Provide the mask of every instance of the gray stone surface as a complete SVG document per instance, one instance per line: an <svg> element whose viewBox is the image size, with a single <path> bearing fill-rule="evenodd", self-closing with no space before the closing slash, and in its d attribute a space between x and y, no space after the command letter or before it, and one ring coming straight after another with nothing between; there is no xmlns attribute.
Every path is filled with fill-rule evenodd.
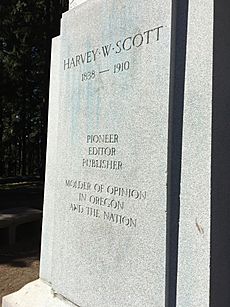
<svg viewBox="0 0 230 307"><path fill-rule="evenodd" d="M185 85L184 118L182 158L181 191L180 199L181 203L180 214L178 270L177 303L177 307L182 307L187 306L192 307L199 306L206 307L210 306L210 253L211 243L210 239L211 227L210 223L211 219L211 165L212 109L213 52L213 1L207 0L205 1L189 1L188 34Z"/></svg>
<svg viewBox="0 0 230 307"><path fill-rule="evenodd" d="M46 158L45 191L44 198L43 217L42 238L41 257L40 272L40 276L47 281L51 282L52 254L53 237L54 211L55 201L54 203L54 198L56 183L56 165L57 139L58 118L59 100L59 88L60 48L60 39L61 38L57 37L52 40L51 64L50 79L49 109L48 128L47 151Z"/></svg>
<svg viewBox="0 0 230 307"><path fill-rule="evenodd" d="M52 258L52 285L56 291L79 306L98 306L103 307L126 306L146 306L163 307L165 303L166 222L166 202L167 160L170 53L171 21L171 1L111 1L102 1L90 0L76 8L65 13L62 21L60 82L61 86L57 154L58 160L56 166L58 173L55 179L54 215L55 219ZM106 48L101 46L108 46L109 55L105 56ZM96 150L101 155L94 155Z"/></svg>
<svg viewBox="0 0 230 307"><path fill-rule="evenodd" d="M40 279L35 281L28 284L18 291L3 298L2 307L13 307L17 306L24 307L71 307L77 306L59 296L51 289L51 287Z"/></svg>
<svg viewBox="0 0 230 307"><path fill-rule="evenodd" d="M72 9L81 4L85 2L86 1L91 1L89 0L69 0L69 9Z"/></svg>
<svg viewBox="0 0 230 307"><path fill-rule="evenodd" d="M64 14L61 37L53 40L51 77L49 128L41 268L40 277L51 284L54 291L40 280L27 286L17 293L4 298L3 307L19 306L60 307L75 303L82 307L165 306L167 178L167 146L173 151L176 144L168 140L168 123L171 25L171 1L124 1L75 0L71 2L70 11ZM216 1L214 14L213 1L207 0L200 2L190 0L189 5L187 48L186 57L182 151L181 194L170 195L170 206L176 198L180 199L179 241L176 307L225 307L230 305L229 240L230 165L229 160L230 143L229 132L230 128L229 115L230 38L226 28L230 28L230 10L223 0ZM175 243L168 240L169 263L167 279L168 301L175 294L173 269L172 248ZM170 119L170 133L174 134L176 113ZM169 232L176 234L177 218L174 224L169 221ZM175 88L179 83L172 81L173 89L183 95L182 87ZM182 77L175 73L175 79ZM183 59L180 68L183 72ZM173 57L179 54L173 51Z"/></svg>

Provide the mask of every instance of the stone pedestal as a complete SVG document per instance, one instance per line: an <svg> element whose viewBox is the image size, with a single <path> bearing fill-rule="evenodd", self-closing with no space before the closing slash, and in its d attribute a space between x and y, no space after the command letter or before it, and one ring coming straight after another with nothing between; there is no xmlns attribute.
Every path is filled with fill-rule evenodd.
<svg viewBox="0 0 230 307"><path fill-rule="evenodd" d="M70 10L63 15L60 37L54 40L52 53L49 126L44 215L40 280L31 283L18 292L4 298L2 307L65 307L69 306L106 307L165 307L223 307L230 306L230 260L229 202L230 162L230 102L230 35L230 6L222 0L188 1L188 15L185 1L153 0L72 0L70 4ZM177 242L178 224L180 237Z"/></svg>
<svg viewBox="0 0 230 307"><path fill-rule="evenodd" d="M38 281L27 286L18 293L5 298L3 307L10 307L16 304L21 307L33 306L48 307L61 306L60 296L82 307L105 307L130 306L161 307L165 305L166 261L167 191L168 125L170 76L171 26L171 0L142 0L125 0L117 1L90 0L71 2L70 10L63 14L60 37L54 40L52 52L47 162L45 189L43 230L40 277L51 285L58 297L52 295L51 289Z"/></svg>

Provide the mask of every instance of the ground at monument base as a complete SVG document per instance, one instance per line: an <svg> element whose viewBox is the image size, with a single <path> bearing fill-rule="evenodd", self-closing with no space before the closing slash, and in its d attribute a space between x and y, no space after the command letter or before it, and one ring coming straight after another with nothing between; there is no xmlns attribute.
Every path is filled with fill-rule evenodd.
<svg viewBox="0 0 230 307"><path fill-rule="evenodd" d="M12 265L6 264L0 264L0 306L2 306L1 302L3 297L9 294L18 290L22 287L29 282L38 278L39 264L39 260L34 257L24 257L26 258L21 258L18 263L13 262Z"/></svg>
<svg viewBox="0 0 230 307"><path fill-rule="evenodd" d="M37 307L75 307L77 306L60 297L54 293L50 285L47 284L39 278L23 287L22 289L14 293L4 297L2 307L16 307L14 306L23 307L32 307L30 306Z"/></svg>
<svg viewBox="0 0 230 307"><path fill-rule="evenodd" d="M26 284L35 280L38 278L39 271L40 245L40 230L32 225L24 227L24 225L18 228L17 236L17 240L15 245L9 247L8 240L8 235L7 231L2 231L5 229L0 229L0 296L0 305L1 307L2 297L3 297L22 288Z"/></svg>

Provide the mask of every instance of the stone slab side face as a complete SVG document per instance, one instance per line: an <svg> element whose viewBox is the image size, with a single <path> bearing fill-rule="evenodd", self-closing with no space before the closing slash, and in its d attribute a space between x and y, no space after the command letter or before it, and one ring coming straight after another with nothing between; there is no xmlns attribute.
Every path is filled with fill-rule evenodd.
<svg viewBox="0 0 230 307"><path fill-rule="evenodd" d="M187 306L192 307L198 306L209 307L210 262L210 239L211 185L211 138L212 130L211 126L212 118L212 83L213 53L213 1L206 0L201 2L191 1L189 3L188 32L185 89L184 112L183 145L182 151L181 200L179 238L178 276L177 299L177 306L182 307Z"/></svg>
<svg viewBox="0 0 230 307"><path fill-rule="evenodd" d="M102 1L90 0L64 14L62 22L61 42L60 97L57 154L58 160L57 167L55 202L55 218L52 259L52 283L54 290L79 306L148 306L163 307L165 300L166 217L166 202L168 123L171 21L171 1Z"/></svg>
<svg viewBox="0 0 230 307"><path fill-rule="evenodd" d="M50 79L49 109L48 128L48 136L47 145L46 164L45 187L44 201L43 216L42 239L41 255L40 274L41 278L45 279L47 282L51 282L52 254L53 235L54 215L54 196L56 184L56 163L57 141L58 116L59 102L59 90L60 46L60 40L58 36L52 40L51 64Z"/></svg>

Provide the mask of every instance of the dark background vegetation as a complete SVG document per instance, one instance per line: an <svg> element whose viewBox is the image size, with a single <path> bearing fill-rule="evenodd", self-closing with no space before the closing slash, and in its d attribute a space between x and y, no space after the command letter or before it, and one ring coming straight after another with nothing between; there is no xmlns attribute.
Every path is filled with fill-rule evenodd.
<svg viewBox="0 0 230 307"><path fill-rule="evenodd" d="M25 207L42 209L43 203L43 191L45 164L48 101L49 93L49 76L52 38L59 35L61 14L68 9L68 0L0 0L0 205L2 222L6 213L2 209L9 209L21 207L22 213ZM27 283L38 278L41 224L26 223L17 227L16 238L16 244L10 247L8 237L8 228L0 228L0 307L2 297L18 290Z"/></svg>
<svg viewBox="0 0 230 307"><path fill-rule="evenodd" d="M50 54L51 52L51 39L59 34L61 13L68 9L68 1L64 0L0 0L0 178L23 176L37 176L44 179L46 143L48 99L49 89Z"/></svg>

